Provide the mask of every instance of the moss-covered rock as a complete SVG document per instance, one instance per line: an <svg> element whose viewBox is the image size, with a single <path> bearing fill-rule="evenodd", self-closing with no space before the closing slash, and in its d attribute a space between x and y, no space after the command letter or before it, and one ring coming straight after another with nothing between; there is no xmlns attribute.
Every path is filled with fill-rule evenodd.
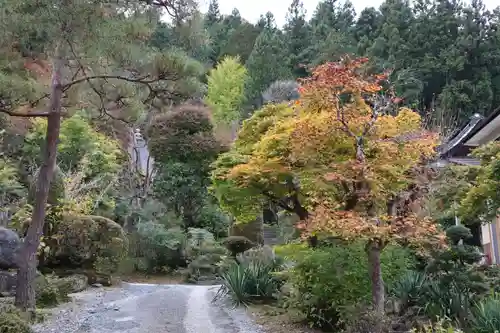
<svg viewBox="0 0 500 333"><path fill-rule="evenodd" d="M126 234L121 226L112 220L99 216L67 216L58 224L50 245L50 253L46 261L46 265L50 267L58 267L89 269L95 270L99 274L110 275L117 271L120 263L126 255L128 250L128 241Z"/></svg>
<svg viewBox="0 0 500 333"><path fill-rule="evenodd" d="M229 233L230 236L241 236L245 237L255 244L263 245L264 241L264 225L261 219L257 219L247 223L235 223L231 225Z"/></svg>
<svg viewBox="0 0 500 333"><path fill-rule="evenodd" d="M70 294L80 292L86 290L89 284L88 281L88 277L82 274L75 274L66 277L58 278L55 282L58 287L62 292L66 294Z"/></svg>

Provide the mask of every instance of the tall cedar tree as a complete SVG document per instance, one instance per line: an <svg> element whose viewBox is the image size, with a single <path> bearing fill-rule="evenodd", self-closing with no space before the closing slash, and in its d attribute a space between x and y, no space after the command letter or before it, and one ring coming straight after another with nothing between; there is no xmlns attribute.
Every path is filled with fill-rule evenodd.
<svg viewBox="0 0 500 333"><path fill-rule="evenodd" d="M276 26L273 15L270 12L260 19L262 23L262 31L256 40L254 47L246 63L246 65L250 79L247 88L247 95L248 101L256 105L260 105L261 101L261 93L272 83L277 80L287 79L291 77L291 71L289 70L287 61L288 57L287 48L281 32Z"/></svg>
<svg viewBox="0 0 500 333"><path fill-rule="evenodd" d="M41 168L38 174L34 207L31 221L19 255L19 264L15 304L24 311L31 310L35 308L34 281L37 265L36 253L39 246L45 220L47 199L56 164L56 155L62 117L84 107L95 112L123 120L128 119L126 111L134 113L181 99L199 89L196 79L203 71L197 63L187 61L183 55L178 53L157 53L149 49L146 44L154 27L143 4L102 0L95 1L59 0L22 1L2 0L0 6L2 30L0 80L9 83L0 85L0 111L14 117L43 117L47 119L47 128ZM43 69L36 80L33 76L33 56L40 66L52 74L46 74ZM177 9L158 1L143 1L165 7L172 12ZM30 58L23 58L27 47ZM182 87L186 90L180 91L173 87ZM22 46L18 41L26 41Z"/></svg>
<svg viewBox="0 0 500 333"><path fill-rule="evenodd" d="M288 46L288 50L290 58L290 68L295 77L303 77L307 75L307 71L305 68L306 63L303 58L304 54L303 53L308 45L310 36L310 30L306 18L306 13L302 1L298 0L293 0L288 10L284 32Z"/></svg>
<svg viewBox="0 0 500 333"><path fill-rule="evenodd" d="M218 0L211 0L209 4L209 7L206 16L205 20L208 27L211 27L216 24L220 23L221 19L221 12L220 14L219 4Z"/></svg>

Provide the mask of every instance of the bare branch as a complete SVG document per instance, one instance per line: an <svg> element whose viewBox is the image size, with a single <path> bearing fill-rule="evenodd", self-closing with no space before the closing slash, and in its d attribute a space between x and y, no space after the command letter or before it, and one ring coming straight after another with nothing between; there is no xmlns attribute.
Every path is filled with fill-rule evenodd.
<svg viewBox="0 0 500 333"><path fill-rule="evenodd" d="M13 117L23 117L27 118L34 117L47 117L51 114L50 113L46 111L42 111L36 110L38 111L24 112L15 111L4 109L0 109L0 113L3 113Z"/></svg>
<svg viewBox="0 0 500 333"><path fill-rule="evenodd" d="M159 79L153 79L145 80L151 76L147 75L139 78L134 78L121 75L95 75L93 76L86 76L72 81L63 85L63 88L66 89L76 84L84 82L89 82L90 80L101 79L112 79L121 80L134 83L138 83L147 85L159 81Z"/></svg>
<svg viewBox="0 0 500 333"><path fill-rule="evenodd" d="M337 120L343 125L343 129L348 135L352 137L356 137L356 136L351 130L348 125L348 124L345 119L345 116L344 111L341 105L340 104L340 100L339 102L337 97Z"/></svg>
<svg viewBox="0 0 500 333"><path fill-rule="evenodd" d="M288 205L284 200L277 197L275 195L268 191L262 191L262 194L269 199L279 206L285 210L289 212L295 212L294 208Z"/></svg>

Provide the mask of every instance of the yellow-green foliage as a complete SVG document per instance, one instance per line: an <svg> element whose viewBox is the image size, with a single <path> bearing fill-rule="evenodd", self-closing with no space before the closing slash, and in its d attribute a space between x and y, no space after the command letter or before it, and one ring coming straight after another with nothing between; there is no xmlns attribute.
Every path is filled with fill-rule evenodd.
<svg viewBox="0 0 500 333"><path fill-rule="evenodd" d="M0 159L0 203L7 203L11 198L20 197L25 193L24 189L22 185L19 181L17 171L14 165L8 160L4 159Z"/></svg>
<svg viewBox="0 0 500 333"><path fill-rule="evenodd" d="M258 111L249 119L245 120L232 149L228 152L220 155L214 164L214 170L212 174L213 192L218 199L222 209L236 217L238 222L251 222L260 215L262 210L261 203L263 199L262 190L266 190L272 193L284 193L286 189L283 183L274 181L289 175L285 170L272 168L276 164L274 159L267 160L268 166L254 173L248 172L247 177L243 177L246 181L251 182L253 186L240 186L238 181L228 176L241 165L247 166L255 151L259 149L262 137L275 130L276 123L292 117L294 113L294 109L285 104L268 104Z"/></svg>
<svg viewBox="0 0 500 333"><path fill-rule="evenodd" d="M296 242L298 243L293 243L281 245L278 245L274 247L275 254L288 260L295 260L300 258L309 253L310 250L307 244L302 242Z"/></svg>
<svg viewBox="0 0 500 333"><path fill-rule="evenodd" d="M100 176L118 171L123 154L119 146L118 142L95 130L85 118L78 114L76 114L71 117L66 119L62 122L58 148L58 163L63 172L79 170L82 166L82 160L85 158L89 161L83 165L87 168L84 171L87 177ZM39 150L42 145L45 135L47 124L46 120L36 117L33 121L33 127L30 132L26 135L25 142L24 153L39 163Z"/></svg>
<svg viewBox="0 0 500 333"><path fill-rule="evenodd" d="M480 166L476 167L474 171L477 172L477 177L473 178L465 192L460 203L459 214L465 219L475 222L489 222L496 218L500 207L500 193L498 189L500 186L500 144L497 142L493 142L475 150L472 155L481 161Z"/></svg>
<svg viewBox="0 0 500 333"><path fill-rule="evenodd" d="M23 317L20 311L15 308L14 306L9 304L5 305L0 305L0 333L32 333L33 331L28 323Z"/></svg>
<svg viewBox="0 0 500 333"><path fill-rule="evenodd" d="M247 79L247 73L246 69L239 61L239 57L226 57L218 64L216 68L211 70L208 79L208 88L206 100L207 104L211 107L214 119L216 123L229 124L239 119L242 104L245 98L244 92L245 82Z"/></svg>
<svg viewBox="0 0 500 333"><path fill-rule="evenodd" d="M428 198L427 208L432 217L443 222L447 220L454 220L456 214L459 213L459 207L462 201L472 187L475 179L480 168L474 166L456 165L450 165L440 171L438 177L433 183Z"/></svg>

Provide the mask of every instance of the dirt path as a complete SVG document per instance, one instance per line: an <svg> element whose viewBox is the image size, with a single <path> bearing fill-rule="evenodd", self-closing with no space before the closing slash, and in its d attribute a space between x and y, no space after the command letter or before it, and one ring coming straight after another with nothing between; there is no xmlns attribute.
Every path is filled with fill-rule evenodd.
<svg viewBox="0 0 500 333"><path fill-rule="evenodd" d="M250 320L243 309L232 309L225 304L210 302L218 288L213 286L168 285L125 283L119 288L96 289L73 295L74 301L54 310L54 315L43 323L34 326L35 333L262 333L261 328Z"/></svg>

